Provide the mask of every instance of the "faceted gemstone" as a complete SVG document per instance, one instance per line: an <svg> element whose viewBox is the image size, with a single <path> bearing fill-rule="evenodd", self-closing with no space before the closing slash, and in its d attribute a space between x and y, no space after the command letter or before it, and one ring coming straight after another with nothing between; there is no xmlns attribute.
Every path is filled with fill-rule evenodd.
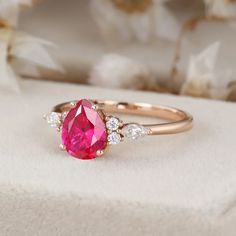
<svg viewBox="0 0 236 236"><path fill-rule="evenodd" d="M141 125L133 123L130 124L126 125L122 130L122 134L126 137L134 140L144 136L148 134L150 131L151 130Z"/></svg>
<svg viewBox="0 0 236 236"><path fill-rule="evenodd" d="M65 118L62 129L62 142L66 149L69 154L77 158L82 159L92 159L96 157L97 151L104 150L107 144L107 137L105 124L103 120L100 116L98 112L92 108L92 105L90 101L83 99L77 103L75 107L71 109Z"/></svg>
<svg viewBox="0 0 236 236"><path fill-rule="evenodd" d="M109 134L107 139L109 144L111 145L115 145L121 142L121 138L120 134L117 133L117 132L113 132Z"/></svg>
<svg viewBox="0 0 236 236"><path fill-rule="evenodd" d="M113 130L113 131L118 129L120 124L120 120L118 118L114 117L110 117L106 123L106 125L107 129L112 130Z"/></svg>
<svg viewBox="0 0 236 236"><path fill-rule="evenodd" d="M50 126L56 128L54 127L59 127L61 123L61 114L56 112L51 112L51 113L46 115L45 118L47 122Z"/></svg>

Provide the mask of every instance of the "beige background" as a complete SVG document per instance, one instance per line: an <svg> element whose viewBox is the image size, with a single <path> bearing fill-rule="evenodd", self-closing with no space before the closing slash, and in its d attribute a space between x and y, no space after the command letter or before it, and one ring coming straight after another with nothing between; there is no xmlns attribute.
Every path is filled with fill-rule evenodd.
<svg viewBox="0 0 236 236"><path fill-rule="evenodd" d="M89 6L89 1L82 0L78 1L71 0L67 1L44 0L35 5L32 9L26 10L21 13L19 29L32 34L36 36L44 38L56 43L58 45L58 49L52 49L51 52L54 56L65 68L67 72L66 75L59 76L52 73L46 72L44 77L48 78L59 79L76 81L82 82L86 80L92 66L101 59L102 56L107 53L115 53L130 57L131 58L147 65L159 79L164 79L169 78L171 65L173 60L175 44L170 42L156 40L150 44L146 43L135 43L133 42L126 45L120 45L120 47L108 47L102 39L99 31L93 19Z"/></svg>

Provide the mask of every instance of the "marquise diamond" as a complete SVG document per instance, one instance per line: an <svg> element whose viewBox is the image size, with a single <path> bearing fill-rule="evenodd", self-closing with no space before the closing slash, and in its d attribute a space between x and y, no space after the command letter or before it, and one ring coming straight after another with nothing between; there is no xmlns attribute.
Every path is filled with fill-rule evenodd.
<svg viewBox="0 0 236 236"><path fill-rule="evenodd" d="M151 130L139 124L131 123L133 124L128 124L124 126L122 130L122 134L126 137L134 140L144 136L148 135L150 131Z"/></svg>

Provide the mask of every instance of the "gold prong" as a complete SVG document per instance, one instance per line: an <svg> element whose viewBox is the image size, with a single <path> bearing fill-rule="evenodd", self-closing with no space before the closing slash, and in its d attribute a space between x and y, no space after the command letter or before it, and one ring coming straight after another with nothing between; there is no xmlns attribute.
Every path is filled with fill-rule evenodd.
<svg viewBox="0 0 236 236"><path fill-rule="evenodd" d="M105 121L109 121L110 117L111 116L106 116L105 119Z"/></svg>
<svg viewBox="0 0 236 236"><path fill-rule="evenodd" d="M65 151L66 149L65 145L61 144L59 146L60 150Z"/></svg>
<svg viewBox="0 0 236 236"><path fill-rule="evenodd" d="M58 126L60 127L57 127L57 131L60 132L61 132L62 128L62 126Z"/></svg>
<svg viewBox="0 0 236 236"><path fill-rule="evenodd" d="M110 134L114 131L111 130L107 130L107 134Z"/></svg>
<svg viewBox="0 0 236 236"><path fill-rule="evenodd" d="M124 125L123 121L120 120L119 126L121 129Z"/></svg>
<svg viewBox="0 0 236 236"><path fill-rule="evenodd" d="M119 134L122 134L122 130L120 129L119 129L115 131Z"/></svg>
<svg viewBox="0 0 236 236"><path fill-rule="evenodd" d="M92 107L93 110L97 111L98 109L98 105L97 104L93 104Z"/></svg>
<svg viewBox="0 0 236 236"><path fill-rule="evenodd" d="M97 158L98 157L101 157L104 153L104 151L102 150L98 150L96 153Z"/></svg>
<svg viewBox="0 0 236 236"><path fill-rule="evenodd" d="M72 108L76 106L76 102L70 102L70 105Z"/></svg>

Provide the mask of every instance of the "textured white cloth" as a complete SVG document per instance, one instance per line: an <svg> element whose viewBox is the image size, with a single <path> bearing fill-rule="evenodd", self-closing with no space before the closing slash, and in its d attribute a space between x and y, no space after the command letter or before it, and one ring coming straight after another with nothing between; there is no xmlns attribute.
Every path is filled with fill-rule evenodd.
<svg viewBox="0 0 236 236"><path fill-rule="evenodd" d="M236 231L236 149L235 140L236 128L235 124L236 110L235 104L152 93L124 91L119 90L115 91L98 88L43 82L24 81L22 85L22 94L17 94L1 91L0 96L1 115L0 120L0 223L1 235L31 235L102 235L123 235L141 236L146 235L171 236L234 236ZM188 111L194 115L195 123L193 130L186 133L164 136L149 137L136 141L129 141L110 148L105 157L89 161L83 161L70 157L64 152L59 151L58 146L60 139L58 133L49 127L42 118L43 114L48 112L52 106L58 103L73 99L78 99L84 97L147 102L175 106ZM138 119L145 122L145 116Z"/></svg>

